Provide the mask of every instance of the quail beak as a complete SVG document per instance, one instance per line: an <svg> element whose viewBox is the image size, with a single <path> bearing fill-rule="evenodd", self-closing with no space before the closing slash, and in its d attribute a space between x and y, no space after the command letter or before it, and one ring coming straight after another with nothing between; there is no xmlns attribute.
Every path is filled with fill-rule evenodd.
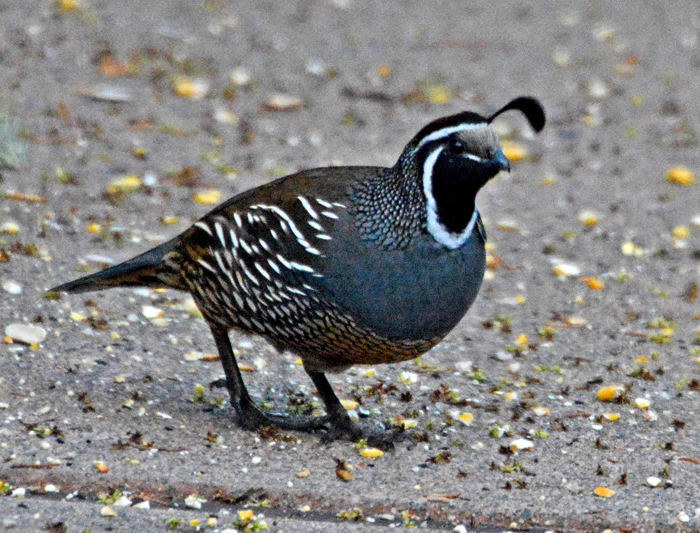
<svg viewBox="0 0 700 533"><path fill-rule="evenodd" d="M501 170L509 172L511 170L509 161L506 157L501 149L499 149L492 155L492 160L499 168Z"/></svg>

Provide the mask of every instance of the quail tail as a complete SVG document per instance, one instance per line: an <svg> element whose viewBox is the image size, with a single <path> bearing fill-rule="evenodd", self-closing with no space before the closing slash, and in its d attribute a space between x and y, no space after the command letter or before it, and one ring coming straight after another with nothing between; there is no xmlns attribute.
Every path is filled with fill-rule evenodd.
<svg viewBox="0 0 700 533"><path fill-rule="evenodd" d="M174 251L175 243L170 241L115 266L52 288L51 292L81 293L101 290L118 287L134 287L143 286L155 288L181 288L179 284L179 277L168 267L164 261L168 255Z"/></svg>

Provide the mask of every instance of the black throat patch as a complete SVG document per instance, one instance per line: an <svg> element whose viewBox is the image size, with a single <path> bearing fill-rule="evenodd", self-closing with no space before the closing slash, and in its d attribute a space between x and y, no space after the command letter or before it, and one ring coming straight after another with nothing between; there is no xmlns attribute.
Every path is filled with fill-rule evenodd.
<svg viewBox="0 0 700 533"><path fill-rule="evenodd" d="M486 182L493 177L493 171L476 162L462 160L458 163L452 160L452 155L445 153L441 153L433 166L431 178L431 190L435 203L438 220L450 233L459 234L464 231L472 218L475 207L475 198L477 193Z"/></svg>

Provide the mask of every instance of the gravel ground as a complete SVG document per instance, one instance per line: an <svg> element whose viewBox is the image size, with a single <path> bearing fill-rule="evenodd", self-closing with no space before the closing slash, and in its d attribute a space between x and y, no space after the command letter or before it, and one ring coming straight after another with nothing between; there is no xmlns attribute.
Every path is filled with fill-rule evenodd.
<svg viewBox="0 0 700 533"><path fill-rule="evenodd" d="M33 324L47 333L35 346L5 338L0 347L0 479L7 496L0 499L2 524L23 531L162 531L171 517L180 520L174 531L225 530L247 508L263 514L270 531L370 531L385 526L449 530L461 523L471 531L691 531L700 525L700 372L700 308L696 290L700 275L700 188L674 166L699 172L700 5L694 0L661 2L479 1L350 0L237 3L223 0L154 2L25 0L0 4L0 113L14 119L0 128L0 158L10 164L0 179L0 273L3 303L0 325ZM480 192L479 203L492 247L487 281L470 313L448 338L416 363L353 369L330 379L341 398L356 401L372 422L415 420L416 442L405 442L383 457L365 459L351 443L321 444L318 435L249 433L232 426L225 392L206 387L222 373L208 329L181 293L124 290L46 300L46 288L133 255L180 232L220 199L299 169L335 164L392 165L406 142L429 120L466 109L489 113L521 93L539 97L547 109L549 124L536 138L517 114L499 119L514 169ZM232 335L252 395L282 410L312 404L314 391L293 354L278 354L260 339ZM598 390L619 385L620 396L611 403L597 401ZM188 509L185 500L193 494L205 501L201 510ZM528 439L533 448L513 452L511 442ZM118 495L127 495L132 507L116 507ZM340 460L354 479L338 478ZM595 494L600 487L614 491L606 499ZM205 528L210 515L218 516L218 525ZM133 507L148 500L149 511Z"/></svg>

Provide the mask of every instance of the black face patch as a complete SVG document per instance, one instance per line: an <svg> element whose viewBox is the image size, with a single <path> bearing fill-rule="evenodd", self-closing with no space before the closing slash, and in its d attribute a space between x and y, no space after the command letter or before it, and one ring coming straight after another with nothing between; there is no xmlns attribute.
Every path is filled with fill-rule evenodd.
<svg viewBox="0 0 700 533"><path fill-rule="evenodd" d="M451 233L458 234L464 231L472 218L475 207L475 197L481 187L497 174L499 170L497 166L488 161L481 162L470 159L449 149L443 149L433 165L431 176L431 189L439 222Z"/></svg>

